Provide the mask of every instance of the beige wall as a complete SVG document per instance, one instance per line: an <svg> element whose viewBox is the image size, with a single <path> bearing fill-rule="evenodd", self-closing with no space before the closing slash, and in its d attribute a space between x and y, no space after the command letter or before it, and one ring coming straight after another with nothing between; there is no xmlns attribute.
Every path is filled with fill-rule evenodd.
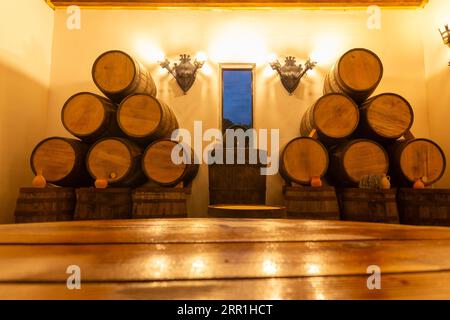
<svg viewBox="0 0 450 320"><path fill-rule="evenodd" d="M76 92L85 90L98 92L91 80L91 65L99 54L110 49L122 49L140 58L148 67L157 82L159 97L170 104L178 117L182 127L192 130L194 120L202 120L205 128L219 127L220 101L219 62L256 62L255 99L255 128L279 128L282 145L299 134L300 117L308 106L321 96L324 74L341 54L354 47L366 47L378 53L383 61L385 69L384 78L377 92L396 92L406 97L414 107L416 119L413 129L417 136L429 136L423 48L421 36L423 10L387 10L382 13L382 30L369 30L366 26L368 14L364 11L206 11L170 10L166 11L100 10L87 10L82 12L81 30L71 31L65 27L67 16L64 10L56 10L48 125L48 134L53 135L65 135L60 119L60 110L66 99ZM289 96L283 88L276 74L268 67L267 58L272 52L281 55L293 55L302 60L312 53L319 59L319 65L315 72L306 78L293 96ZM202 50L209 58L208 65L199 73L197 81L187 95L183 95L173 79L154 62L161 51L173 60L181 53L195 53ZM203 165L193 187L193 193L189 202L189 211L192 216L206 215L208 201L208 186L207 167ZM268 203L273 204L282 204L282 180L278 175L268 177Z"/></svg>
<svg viewBox="0 0 450 320"><path fill-rule="evenodd" d="M0 223L13 222L13 212L19 187L29 185L32 178L28 163L29 155L34 145L45 136L47 124L48 91L49 87L53 30L53 12L43 1L29 0L17 0L13 1L0 1L0 155Z"/></svg>
<svg viewBox="0 0 450 320"><path fill-rule="evenodd" d="M450 133L449 129L450 111L450 67L447 65L450 60L450 49L443 44L441 36L439 34L438 29L443 30L445 25L450 23L450 1L446 0L432 0L424 11L424 20L423 35L425 51L426 84L427 92L427 99L431 137L440 144L447 156L447 160L450 161ZM442 180L436 184L440 187L450 187L450 170L447 170Z"/></svg>

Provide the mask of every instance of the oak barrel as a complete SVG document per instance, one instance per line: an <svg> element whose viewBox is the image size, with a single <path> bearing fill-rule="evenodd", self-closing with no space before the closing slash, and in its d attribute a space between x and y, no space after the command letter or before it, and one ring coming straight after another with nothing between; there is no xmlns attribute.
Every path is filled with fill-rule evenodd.
<svg viewBox="0 0 450 320"><path fill-rule="evenodd" d="M62 187L75 187L88 186L92 183L92 179L89 175L86 169L85 160L86 154L89 148L87 144L78 140L59 137L53 137L44 140L37 145L32 152L30 159L31 168L35 175L39 174L45 177L47 182Z"/></svg>
<svg viewBox="0 0 450 320"><path fill-rule="evenodd" d="M326 149L318 140L307 137L300 137L292 140L288 143L282 152L280 160L280 173L285 180L288 181L306 185L310 185L311 178L316 177L323 177L327 171L329 162L328 153Z"/></svg>
<svg viewBox="0 0 450 320"><path fill-rule="evenodd" d="M386 151L380 144L374 141L363 139L355 139L335 147L330 150L330 164L327 175L337 186L357 186L361 178L368 175L379 175L388 173L389 163L389 159Z"/></svg>
<svg viewBox="0 0 450 320"><path fill-rule="evenodd" d="M355 102L360 103L367 99L375 90L382 79L383 73L383 66L381 60L376 54L369 50L361 48L355 48L345 53L331 69L326 77L324 85L324 93L344 93L351 97Z"/></svg>
<svg viewBox="0 0 450 320"><path fill-rule="evenodd" d="M133 207L132 218L135 219L158 218L183 218L187 217L187 194L191 191L186 188L173 188L151 187L142 187L134 190L132 195L133 203Z"/></svg>
<svg viewBox="0 0 450 320"><path fill-rule="evenodd" d="M195 163L195 156L193 151L189 146L167 139L162 139L154 142L148 146L144 153L142 160L142 167L145 174L150 181L152 181L161 186L168 187L173 187L183 182L186 187L196 176L199 169L199 165ZM177 156L178 159L172 159L172 153ZM174 160L179 160L179 164L178 162Z"/></svg>
<svg viewBox="0 0 450 320"><path fill-rule="evenodd" d="M414 189L400 188L398 194L398 207L401 224L418 225L441 226L450 226L450 189Z"/></svg>
<svg viewBox="0 0 450 320"><path fill-rule="evenodd" d="M102 139L92 146L87 155L87 167L89 172L94 179L106 179L111 186L118 187L138 187L144 183L146 179L141 167L142 149L138 146L126 139L113 137Z"/></svg>
<svg viewBox="0 0 450 320"><path fill-rule="evenodd" d="M237 205L230 204L226 205L217 205L209 206L208 212L209 216L217 218L256 218L260 219L269 218L285 218L286 213L286 209L283 207L270 206L262 205Z"/></svg>
<svg viewBox="0 0 450 320"><path fill-rule="evenodd" d="M266 175L261 174L261 170L266 166L263 162L266 157L266 153L257 149L241 148L222 148L223 154L222 163L213 163L208 166L209 174L209 193L211 205L222 204L257 204L264 205L266 201ZM217 148L213 150L212 154L216 153L219 149ZM234 160L231 163L227 161L227 154L230 160ZM252 154L256 155L254 161L252 161ZM220 160L218 154L216 160Z"/></svg>
<svg viewBox="0 0 450 320"><path fill-rule="evenodd" d="M75 220L90 220L125 219L131 218L132 208L132 204L131 189L127 188L112 188L104 189L86 188L76 189L76 194L77 200L75 214Z"/></svg>
<svg viewBox="0 0 450 320"><path fill-rule="evenodd" d="M73 220L75 205L75 190L72 188L62 188L50 187L48 188L21 188L17 202L15 212L15 223L22 223L45 222L68 221Z"/></svg>
<svg viewBox="0 0 450 320"><path fill-rule="evenodd" d="M337 189L337 192L339 199L341 215L342 220L351 221L369 222L390 223L394 224L399 223L399 218L396 200L396 189L387 189L389 190L375 189L346 188L344 189Z"/></svg>
<svg viewBox="0 0 450 320"><path fill-rule="evenodd" d="M124 136L118 125L116 117L117 106L107 99L95 94L87 92L82 92L76 94L67 100L62 109L61 119L65 129L78 138L88 143L93 143L98 140L105 137L120 136Z"/></svg>
<svg viewBox="0 0 450 320"><path fill-rule="evenodd" d="M284 197L287 210L287 217L290 218L308 219L319 220L340 220L338 202L334 187L311 187L289 186L284 186Z"/></svg>
<svg viewBox="0 0 450 320"><path fill-rule="evenodd" d="M123 132L127 135L129 139L139 143L144 143L147 145L154 140L166 138L170 138L174 130L178 129L178 123L174 114L166 104L149 95L141 94L134 94L123 100L119 107L117 114L117 121Z"/></svg>
<svg viewBox="0 0 450 320"><path fill-rule="evenodd" d="M150 74L142 64L134 58L122 51L115 50L104 53L97 58L92 69L92 74L94 82L99 89L109 98L116 103L120 103L123 99L132 94L137 93L142 93L156 96L157 92L156 86Z"/></svg>
<svg viewBox="0 0 450 320"><path fill-rule="evenodd" d="M438 181L444 174L446 166L446 160L445 155L440 147L434 142L428 139L412 139L410 140L401 140L397 141L388 147L391 165L390 175L396 185L401 186L412 186L417 179L422 179L425 185L430 185Z"/></svg>
<svg viewBox="0 0 450 320"><path fill-rule="evenodd" d="M362 137L368 138L382 142L387 142L395 140L405 135L411 127L414 119L413 110L408 101L400 95L392 93L383 93L367 100L367 101L363 103L360 109L361 117L358 129L357 134Z"/></svg>
<svg viewBox="0 0 450 320"><path fill-rule="evenodd" d="M323 96L312 106L309 108L303 116L301 122L300 132L302 136L309 136L311 132L315 129L320 140L327 145L331 145L341 141L353 134L358 125L359 119L359 112L358 107L354 101L346 95L338 93L331 93Z"/></svg>

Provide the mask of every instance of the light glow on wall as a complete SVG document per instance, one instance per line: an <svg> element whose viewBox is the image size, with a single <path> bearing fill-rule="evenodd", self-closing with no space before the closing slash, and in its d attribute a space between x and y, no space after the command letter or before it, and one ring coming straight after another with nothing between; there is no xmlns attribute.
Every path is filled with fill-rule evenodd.
<svg viewBox="0 0 450 320"><path fill-rule="evenodd" d="M135 49L138 55L138 58L144 62L149 63L157 63L161 61L164 61L165 57L164 51L151 41L142 39L138 39L135 45Z"/></svg>
<svg viewBox="0 0 450 320"><path fill-rule="evenodd" d="M329 65L334 63L338 60L339 56L343 54L346 48L346 44L343 38L335 34L328 36L317 36L313 49L312 53L310 55L311 60L315 61L320 65Z"/></svg>
<svg viewBox="0 0 450 320"><path fill-rule="evenodd" d="M266 40L261 32L247 25L239 23L225 24L222 29L216 34L212 43L209 49L211 59L216 62L228 62L251 63L255 63L259 64L267 62L268 53Z"/></svg>

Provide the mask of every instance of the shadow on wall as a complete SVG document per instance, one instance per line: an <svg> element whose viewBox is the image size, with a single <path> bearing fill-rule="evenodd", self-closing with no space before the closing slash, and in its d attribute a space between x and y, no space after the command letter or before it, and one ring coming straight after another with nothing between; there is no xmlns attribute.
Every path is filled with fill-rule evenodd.
<svg viewBox="0 0 450 320"><path fill-rule="evenodd" d="M450 92L445 88L448 88L450 84L450 69L447 65L443 64L442 68L439 73L433 75L427 79L428 110L430 121L430 125L431 139L440 145L446 157L447 167L443 177L436 185L436 187L445 188L450 188L450 171L449 167L450 159L450 143L448 127L448 120L450 116L449 101L450 103Z"/></svg>
<svg viewBox="0 0 450 320"><path fill-rule="evenodd" d="M32 174L29 164L29 157L35 144L45 136L47 120L48 87L14 68L0 61L0 186L0 223L12 223L14 219L14 210L19 188L31 185ZM0 52L0 56L5 56L4 52Z"/></svg>

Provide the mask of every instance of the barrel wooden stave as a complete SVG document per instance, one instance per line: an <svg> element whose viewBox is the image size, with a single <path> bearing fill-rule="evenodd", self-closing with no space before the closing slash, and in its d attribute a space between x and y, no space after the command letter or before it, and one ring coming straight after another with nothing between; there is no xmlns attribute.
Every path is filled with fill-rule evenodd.
<svg viewBox="0 0 450 320"><path fill-rule="evenodd" d="M450 189L413 189L401 188L398 192L398 207L401 224L436 226L450 226Z"/></svg>
<svg viewBox="0 0 450 320"><path fill-rule="evenodd" d="M308 109L303 116L301 122L300 131L301 135L305 137L309 136L312 131L316 130L319 140L326 145L330 146L340 142L351 136L358 126L359 120L359 112L358 107L354 101L344 94L338 93L330 93L323 96Z"/></svg>
<svg viewBox="0 0 450 320"><path fill-rule="evenodd" d="M119 103L128 96L135 93L139 93L148 94L155 97L157 93L155 82L146 68L138 61L126 53L118 50L112 50L104 53L97 58L92 69L92 74L94 82L99 89L109 98L116 103Z"/></svg>
<svg viewBox="0 0 450 320"><path fill-rule="evenodd" d="M185 188L172 188L150 187L144 187L133 190L133 211L132 215L133 219L162 218L187 218L187 194L189 191Z"/></svg>
<svg viewBox="0 0 450 320"><path fill-rule="evenodd" d="M405 135L410 129L414 120L414 115L412 107L407 100L398 94L390 93L384 93L369 99L361 105L360 111L361 113L361 119L355 136L369 138L384 143L392 142Z"/></svg>
<svg viewBox="0 0 450 320"><path fill-rule="evenodd" d="M111 186L116 187L138 187L145 183L146 179L141 167L142 149L138 146L127 139L114 137L112 138L106 138L99 141L91 147L86 158L87 166L89 172L94 179L106 179Z"/></svg>
<svg viewBox="0 0 450 320"><path fill-rule="evenodd" d="M376 54L369 50L361 48L355 48L345 53L331 69L326 77L324 85L324 93L344 93L351 97L355 102L360 103L364 101L374 92L381 80L383 75L383 66L381 60Z"/></svg>
<svg viewBox="0 0 450 320"><path fill-rule="evenodd" d="M40 142L33 150L30 159L31 169L35 175L42 174L48 183L63 187L75 187L88 186L92 184L92 180L87 171L85 163L85 158L89 148L89 145L81 141L73 139L60 137L51 137Z"/></svg>
<svg viewBox="0 0 450 320"><path fill-rule="evenodd" d="M76 189L76 194L77 200L75 212L75 220L98 220L121 219L127 219L131 218L132 208L132 202L131 189L125 188L114 188L104 189L86 188Z"/></svg>
<svg viewBox="0 0 450 320"><path fill-rule="evenodd" d="M211 217L222 218L237 218L268 219L285 218L286 213L286 209L284 207L280 207L260 205L237 205L229 204L227 205L213 205L209 206L208 213Z"/></svg>
<svg viewBox="0 0 450 320"><path fill-rule="evenodd" d="M124 136L117 123L116 115L117 107L113 102L99 95L88 92L81 92L74 95L67 100L62 109L61 116L61 120L64 127L68 131L73 135L87 143L91 144L100 139L107 137L117 137Z"/></svg>
<svg viewBox="0 0 450 320"><path fill-rule="evenodd" d="M327 175L336 186L357 186L362 177L368 175L378 175L387 174L389 167L389 159L387 153L383 147L377 142L365 139L356 139L344 143L329 150L330 154L330 164Z"/></svg>
<svg viewBox="0 0 450 320"><path fill-rule="evenodd" d="M75 190L72 188L58 188L53 187L49 188L21 188L18 196L15 212L15 223L22 223L47 222L66 221L74 220L73 218L75 207Z"/></svg>
<svg viewBox="0 0 450 320"><path fill-rule="evenodd" d="M173 187L183 182L186 187L196 176L199 169L199 165L195 163L195 158L194 151L187 145L178 143L169 139L163 139L155 141L149 145L145 151L142 160L142 168L147 178L159 185L165 187ZM175 147L180 149L186 157L183 163L175 164L172 159L172 151ZM187 157L186 152L190 152L190 161ZM187 159L190 163L185 163Z"/></svg>
<svg viewBox="0 0 450 320"><path fill-rule="evenodd" d="M387 150L389 151L391 166L390 174L394 184L398 186L404 186L409 187L413 185L416 180L422 179L425 185L431 185L439 180L444 174L446 167L446 158L444 153L440 147L434 142L428 139L399 140L388 146Z"/></svg>
<svg viewBox="0 0 450 320"><path fill-rule="evenodd" d="M284 189L284 196L287 212L287 217L291 218L321 220L339 220L340 218L338 203L334 187L312 187L286 186Z"/></svg>
<svg viewBox="0 0 450 320"><path fill-rule="evenodd" d="M129 139L137 143L147 145L156 140L170 138L174 130L178 129L179 125L176 116L168 105L150 95L142 94L133 94L124 99L120 105L117 114L117 121L122 131L127 135Z"/></svg>
<svg viewBox="0 0 450 320"><path fill-rule="evenodd" d="M337 192L339 199L341 215L342 220L350 221L371 222L398 224L399 222L399 218L396 200L396 189L382 190L376 189L346 188L344 189L337 189Z"/></svg>
<svg viewBox="0 0 450 320"><path fill-rule="evenodd" d="M281 154L280 163L280 173L285 180L289 182L294 182L305 185L310 185L311 178L316 177L322 178L327 171L329 162L328 153L326 149L318 140L307 137L299 137L292 140L286 145Z"/></svg>

